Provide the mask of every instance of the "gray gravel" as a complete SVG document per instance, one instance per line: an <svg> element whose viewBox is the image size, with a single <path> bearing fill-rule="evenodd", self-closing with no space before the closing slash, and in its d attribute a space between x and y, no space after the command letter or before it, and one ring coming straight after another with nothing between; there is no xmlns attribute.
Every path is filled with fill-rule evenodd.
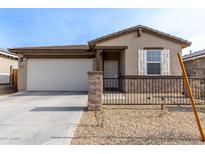
<svg viewBox="0 0 205 154"><path fill-rule="evenodd" d="M103 126L98 125L95 116L95 112L84 112L82 116L79 124L76 130L73 138L70 144L205 144L205 142L200 142L200 136L193 113L190 106L165 106L164 110L161 111L160 106L150 106L146 105L136 106L132 106L104 106L103 112L97 113L98 121L101 125L102 121L102 117L104 117L104 121ZM198 111L199 115L204 127L205 127L205 106L199 106Z"/></svg>

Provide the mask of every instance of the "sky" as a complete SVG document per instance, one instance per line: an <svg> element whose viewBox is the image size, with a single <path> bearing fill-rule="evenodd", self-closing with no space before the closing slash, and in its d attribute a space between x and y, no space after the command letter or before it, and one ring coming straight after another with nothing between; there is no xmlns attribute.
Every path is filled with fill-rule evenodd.
<svg viewBox="0 0 205 154"><path fill-rule="evenodd" d="M184 49L182 54L189 53L189 50L196 51L205 49L205 9L0 9L0 48L7 48L15 47L34 46L58 45L81 44L86 44L88 41L107 34L133 26L139 25L143 25L183 38L192 42L191 47Z"/></svg>

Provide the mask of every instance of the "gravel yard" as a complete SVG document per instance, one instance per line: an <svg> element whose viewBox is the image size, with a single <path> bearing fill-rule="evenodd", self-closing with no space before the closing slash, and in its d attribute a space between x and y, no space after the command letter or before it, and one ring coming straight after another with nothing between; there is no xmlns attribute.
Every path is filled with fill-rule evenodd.
<svg viewBox="0 0 205 154"><path fill-rule="evenodd" d="M200 136L194 116L190 106L166 106L162 111L160 106L155 105L155 106L142 105L136 106L126 105L128 106L103 106L103 111L97 114L98 124L96 118L95 112L84 112L82 116L79 124L76 130L73 138L70 144L139 144L201 144L205 144L205 142L200 142ZM201 120L203 123L204 128L205 126L205 106L200 106L197 108ZM103 123L103 126L100 125Z"/></svg>

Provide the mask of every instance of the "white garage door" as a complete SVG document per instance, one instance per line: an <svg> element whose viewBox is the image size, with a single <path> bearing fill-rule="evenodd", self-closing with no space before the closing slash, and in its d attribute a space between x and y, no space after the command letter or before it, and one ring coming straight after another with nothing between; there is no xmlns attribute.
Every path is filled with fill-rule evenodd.
<svg viewBox="0 0 205 154"><path fill-rule="evenodd" d="M87 76L87 72L93 70L93 60L91 59L28 59L27 68L27 90L30 91L87 91L88 86L87 81L88 83Z"/></svg>

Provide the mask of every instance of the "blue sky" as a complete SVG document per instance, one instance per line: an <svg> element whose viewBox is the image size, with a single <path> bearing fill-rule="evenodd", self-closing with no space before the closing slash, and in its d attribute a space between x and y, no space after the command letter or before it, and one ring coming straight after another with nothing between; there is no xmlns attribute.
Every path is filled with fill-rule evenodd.
<svg viewBox="0 0 205 154"><path fill-rule="evenodd" d="M0 9L0 47L7 48L13 47L32 46L55 45L80 44L86 44L90 40L119 30L140 24L148 26L183 38L193 42L192 46L186 50L186 52L190 49L194 51L205 48L205 20L205 9L134 9Z"/></svg>

